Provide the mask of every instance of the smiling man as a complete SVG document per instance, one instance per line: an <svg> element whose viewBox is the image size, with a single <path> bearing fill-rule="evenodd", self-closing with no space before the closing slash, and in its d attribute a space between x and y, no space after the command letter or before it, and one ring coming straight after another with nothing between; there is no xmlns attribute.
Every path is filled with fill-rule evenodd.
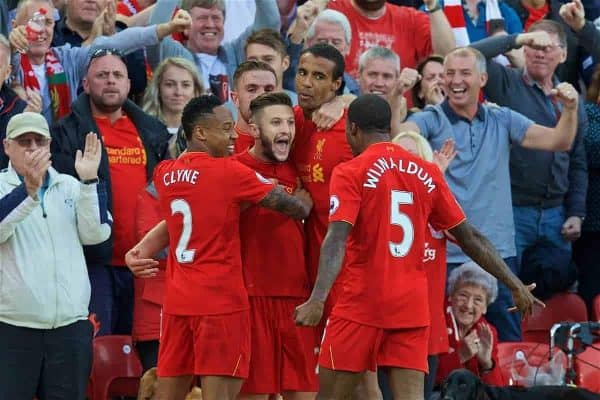
<svg viewBox="0 0 600 400"><path fill-rule="evenodd" d="M233 81L233 75L238 65L245 60L244 46L247 38L255 31L265 28L273 29L278 31L280 20L277 4L275 0L256 0L256 11L254 23L245 30L240 36L228 43L223 43L225 14L225 0L184 0L180 7L189 12L192 18L192 26L186 34L186 38L180 42L169 38L161 44L160 49L149 49L149 60L152 65L157 65L163 59L169 57L182 57L194 62L197 66L205 88L209 88L223 103L229 99L229 86ZM179 4L179 0L162 0L157 3L150 19L151 23L167 22Z"/></svg>
<svg viewBox="0 0 600 400"><path fill-rule="evenodd" d="M471 222L491 241L512 271L517 272L511 192L509 169L509 157L512 145L519 145L526 148L555 151L568 149L573 142L577 126L577 92L570 84L562 83L553 90L553 95L562 106L562 115L553 128L541 126L509 108L479 104L479 93L488 81L485 57L474 48L457 48L447 55L444 64L444 83L447 99L441 104L428 107L422 112L411 115L406 123L402 124L400 129L420 132L430 143L434 150L439 150L447 139L454 140L457 153L456 159L449 165L445 175L450 188ZM489 306L487 317L496 326L501 340L521 340L519 314L507 312L512 303L509 290L501 283L497 300ZM455 267L469 260L457 245L449 243L447 256L449 272Z"/></svg>

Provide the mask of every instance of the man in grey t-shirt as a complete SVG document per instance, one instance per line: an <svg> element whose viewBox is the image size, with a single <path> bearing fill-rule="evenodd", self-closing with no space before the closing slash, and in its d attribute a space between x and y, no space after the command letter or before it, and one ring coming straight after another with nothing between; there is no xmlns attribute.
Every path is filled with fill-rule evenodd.
<svg viewBox="0 0 600 400"><path fill-rule="evenodd" d="M446 172L446 180L469 219L494 245L509 267L516 273L514 230L510 188L509 165L510 146L515 143L524 147L556 151L568 149L572 144L577 127L577 92L569 83L562 83L555 88L557 99L563 104L564 110L555 128L544 127L533 122L515 111L502 107L479 104L479 93L487 81L486 60L480 52L471 48L458 48L447 55L444 64L444 82L447 99L442 104L428 107L422 112L414 114L400 127L401 131L412 130L419 132L429 141L434 149L439 149L447 139L453 139L456 144L457 155ZM489 307L487 317L497 328L500 341L520 341L521 337L519 315L508 313L507 309L512 306L509 289L500 284L498 300ZM456 245L449 244L447 260L450 269L469 260Z"/></svg>

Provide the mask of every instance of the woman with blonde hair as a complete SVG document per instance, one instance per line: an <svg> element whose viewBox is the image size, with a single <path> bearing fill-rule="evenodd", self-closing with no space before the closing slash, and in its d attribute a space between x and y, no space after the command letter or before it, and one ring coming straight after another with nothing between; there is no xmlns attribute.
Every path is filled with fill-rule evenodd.
<svg viewBox="0 0 600 400"><path fill-rule="evenodd" d="M153 72L153 77L146 90L143 101L143 110L147 113L155 117L165 124L168 130L173 136L171 143L175 141L177 133L181 125L181 115L185 106L191 99L204 93L204 88L202 84L195 65L186 59L176 57L164 59Z"/></svg>
<svg viewBox="0 0 600 400"><path fill-rule="evenodd" d="M428 354L429 371L425 379L425 400L431 395L435 381L438 360L438 356L448 351L449 345L444 312L446 275L446 238L444 232L437 232L430 225L425 242L425 249L423 259L423 265L425 269L428 281L428 297L430 316L430 334ZM426 161L435 163L443 174L456 154L453 141L447 140L440 151L433 151L427 140L417 132L411 131L404 131L393 138L392 142L399 145L409 152Z"/></svg>

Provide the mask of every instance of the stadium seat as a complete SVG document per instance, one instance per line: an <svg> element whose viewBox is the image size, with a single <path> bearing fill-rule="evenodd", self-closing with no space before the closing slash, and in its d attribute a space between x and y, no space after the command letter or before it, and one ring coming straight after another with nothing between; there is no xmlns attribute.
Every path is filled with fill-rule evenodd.
<svg viewBox="0 0 600 400"><path fill-rule="evenodd" d="M592 314L591 318L593 321L600 322L600 294L594 298L592 309Z"/></svg>
<svg viewBox="0 0 600 400"><path fill-rule="evenodd" d="M137 351L133 345L131 336L113 335L96 337L93 341L93 362L89 388L90 400L106 400L113 396L128 396L137 397L139 384L139 380L142 374L142 366Z"/></svg>
<svg viewBox="0 0 600 400"><path fill-rule="evenodd" d="M523 320L522 325L523 340L528 342L549 343L549 330L555 323L562 322L579 322L588 320L587 311L585 303L577 294L571 293L558 293L545 302L546 308L534 305L534 314Z"/></svg>
<svg viewBox="0 0 600 400"><path fill-rule="evenodd" d="M549 347L547 343L525 342L506 342L498 344L498 352L499 366L504 380L508 385L515 386L521 386L521 382L514 381L511 369L513 368L516 373L525 378L529 372L527 365L531 367L541 367L537 370L532 371L536 377L540 376L540 384L542 380L542 374L547 372L546 368L549 360ZM527 363L519 360L517 356L518 352L522 352L522 356L526 359ZM563 367L566 367L566 357L561 357ZM555 348L553 355L561 351Z"/></svg>
<svg viewBox="0 0 600 400"><path fill-rule="evenodd" d="M579 387L583 387L593 392L600 393L600 344L596 344L595 348L589 347L582 353L578 355L575 360L575 368L577 372L577 378L576 382Z"/></svg>

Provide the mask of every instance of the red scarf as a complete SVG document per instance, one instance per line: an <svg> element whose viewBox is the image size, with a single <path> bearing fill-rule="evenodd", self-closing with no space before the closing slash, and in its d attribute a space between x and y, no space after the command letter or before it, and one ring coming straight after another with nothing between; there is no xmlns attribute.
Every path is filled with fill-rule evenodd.
<svg viewBox="0 0 600 400"><path fill-rule="evenodd" d="M63 117L69 113L71 104L70 95L70 90L63 67L60 62L50 49L45 56L46 75L51 102L53 120L57 120ZM23 73L23 85L25 89L37 90L40 93L40 85L36 77L32 66L26 54L21 55L21 66Z"/></svg>

